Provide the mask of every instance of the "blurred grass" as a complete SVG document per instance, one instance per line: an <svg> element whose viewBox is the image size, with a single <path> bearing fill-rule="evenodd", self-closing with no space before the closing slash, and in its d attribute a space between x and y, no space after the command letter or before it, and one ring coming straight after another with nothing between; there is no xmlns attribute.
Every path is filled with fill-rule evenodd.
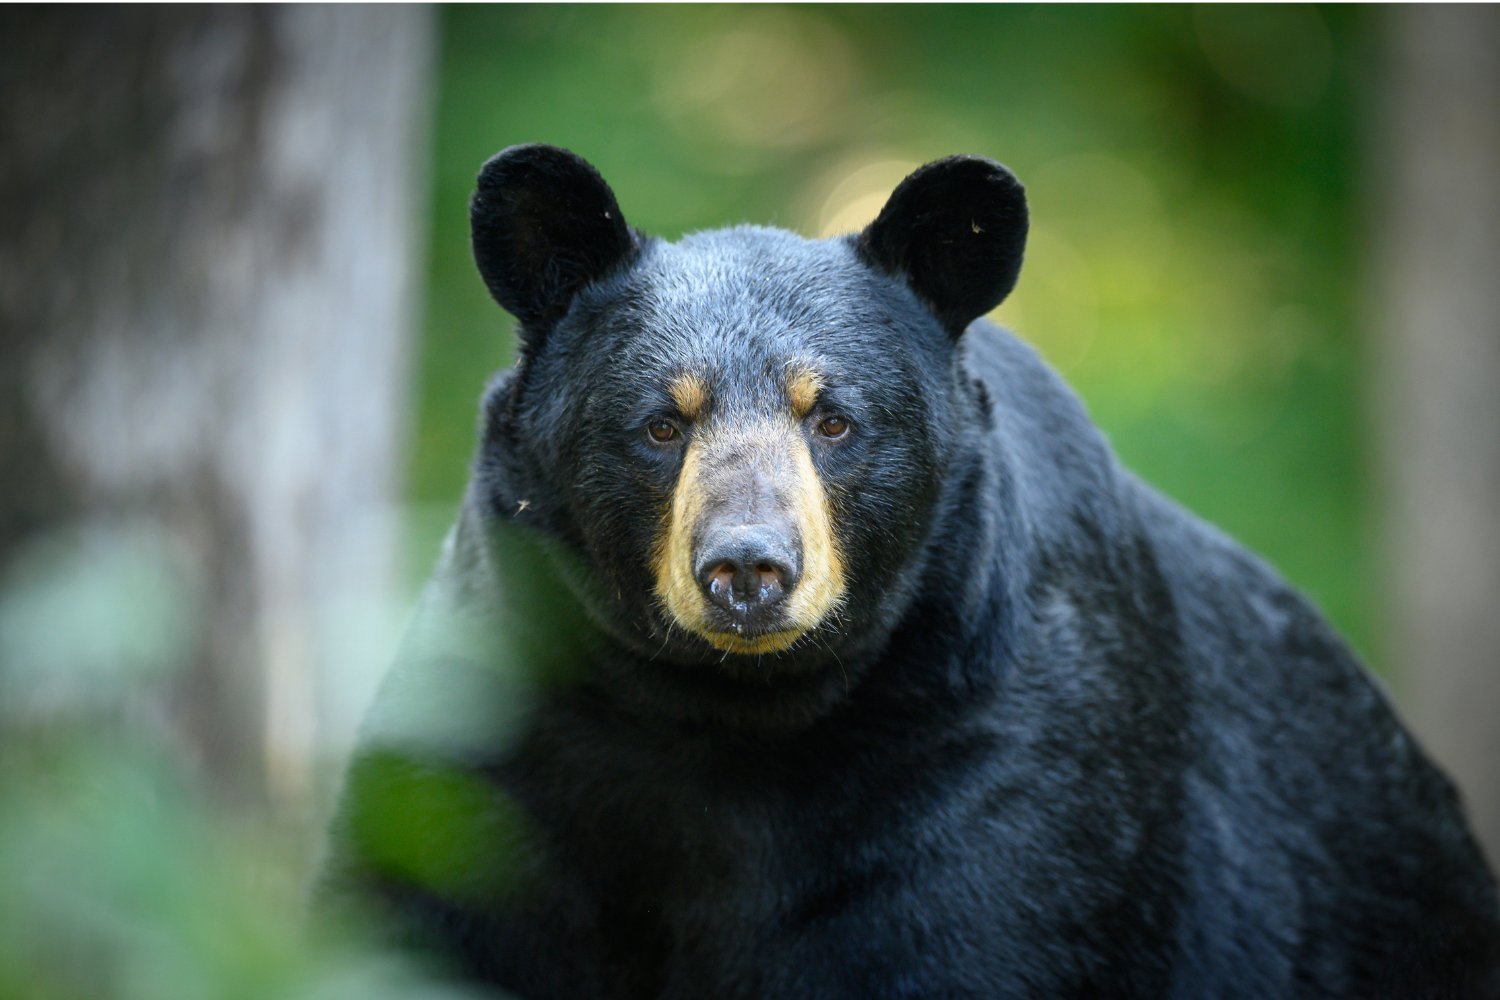
<svg viewBox="0 0 1500 1000"><path fill-rule="evenodd" d="M1359 406L1362 364L1352 302L1359 233L1358 99L1368 83L1369 13L1342 7L466 7L445 12L420 406L409 483L414 502L453 505L461 492L474 439L474 408L485 377L512 357L508 317L489 301L468 257L466 206L476 168L501 146L539 140L575 149L602 169L633 225L667 237L741 221L771 222L812 235L863 225L905 169L951 152L979 152L1007 162L1029 187L1035 228L1019 288L996 316L1042 350L1080 392L1128 466L1264 555L1311 595L1377 668L1368 490Z"/></svg>

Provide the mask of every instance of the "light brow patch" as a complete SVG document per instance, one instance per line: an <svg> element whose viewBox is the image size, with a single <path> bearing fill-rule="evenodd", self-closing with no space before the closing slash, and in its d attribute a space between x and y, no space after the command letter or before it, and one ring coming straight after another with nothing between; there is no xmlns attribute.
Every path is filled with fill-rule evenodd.
<svg viewBox="0 0 1500 1000"><path fill-rule="evenodd" d="M676 376L668 387L668 392L682 417L690 421L698 420L705 412L708 400L708 387L702 378L689 372Z"/></svg>
<svg viewBox="0 0 1500 1000"><path fill-rule="evenodd" d="M808 415L816 404L819 395L824 387L823 379L817 372L808 367L799 365L788 370L786 378L786 392L794 416L800 419Z"/></svg>

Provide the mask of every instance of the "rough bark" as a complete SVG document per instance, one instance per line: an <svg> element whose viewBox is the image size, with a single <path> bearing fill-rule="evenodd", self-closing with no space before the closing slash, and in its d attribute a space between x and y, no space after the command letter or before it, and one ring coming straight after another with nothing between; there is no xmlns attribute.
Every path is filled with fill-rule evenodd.
<svg viewBox="0 0 1500 1000"><path fill-rule="evenodd" d="M228 796L306 792L316 746L346 738L355 709L329 694L366 683L347 642L352 616L380 606L393 582L394 541L385 515L395 497L405 409L413 300L416 210L422 199L431 33L427 11L393 7L168 7L91 9L13 8L0 17L0 487L0 571L29 566L37 547L63 536L85 552L103 534L146 531L186 581L175 593L192 606L181 666L143 696L184 749ZM22 569L8 575L12 590L27 583Z"/></svg>
<svg viewBox="0 0 1500 1000"><path fill-rule="evenodd" d="M1500 861L1500 11L1492 7L1391 7L1385 18L1389 62L1376 135L1375 161L1380 170L1373 206L1377 252L1373 293L1377 378L1372 400L1382 461L1390 596L1390 636L1399 695L1407 704L1418 734L1463 790L1476 831L1493 861Z"/></svg>

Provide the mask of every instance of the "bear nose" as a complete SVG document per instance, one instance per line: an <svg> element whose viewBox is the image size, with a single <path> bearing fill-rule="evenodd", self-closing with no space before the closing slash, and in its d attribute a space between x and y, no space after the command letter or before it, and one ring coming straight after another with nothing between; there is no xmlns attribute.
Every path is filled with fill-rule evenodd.
<svg viewBox="0 0 1500 1000"><path fill-rule="evenodd" d="M700 546L695 575L708 601L747 623L777 606L796 585L800 569L795 546L785 533L769 525L743 525L718 529L705 538Z"/></svg>

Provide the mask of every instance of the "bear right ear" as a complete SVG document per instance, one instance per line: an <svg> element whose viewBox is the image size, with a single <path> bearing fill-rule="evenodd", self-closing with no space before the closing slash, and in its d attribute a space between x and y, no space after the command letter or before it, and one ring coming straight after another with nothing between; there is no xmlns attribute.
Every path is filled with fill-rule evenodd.
<svg viewBox="0 0 1500 1000"><path fill-rule="evenodd" d="M480 273L496 302L521 320L523 341L533 337L564 316L578 292L636 256L638 239L624 221L614 195L599 173L577 154L552 146L536 144L509 147L492 157L481 169L470 207L473 252Z"/></svg>
<svg viewBox="0 0 1500 1000"><path fill-rule="evenodd" d="M1010 171L992 160L974 156L955 156L925 164L897 186L876 220L861 233L855 246L866 261L903 280L924 300L955 339L971 322L996 306L1011 292L1019 275L1028 228L1028 214L1023 187Z"/></svg>

